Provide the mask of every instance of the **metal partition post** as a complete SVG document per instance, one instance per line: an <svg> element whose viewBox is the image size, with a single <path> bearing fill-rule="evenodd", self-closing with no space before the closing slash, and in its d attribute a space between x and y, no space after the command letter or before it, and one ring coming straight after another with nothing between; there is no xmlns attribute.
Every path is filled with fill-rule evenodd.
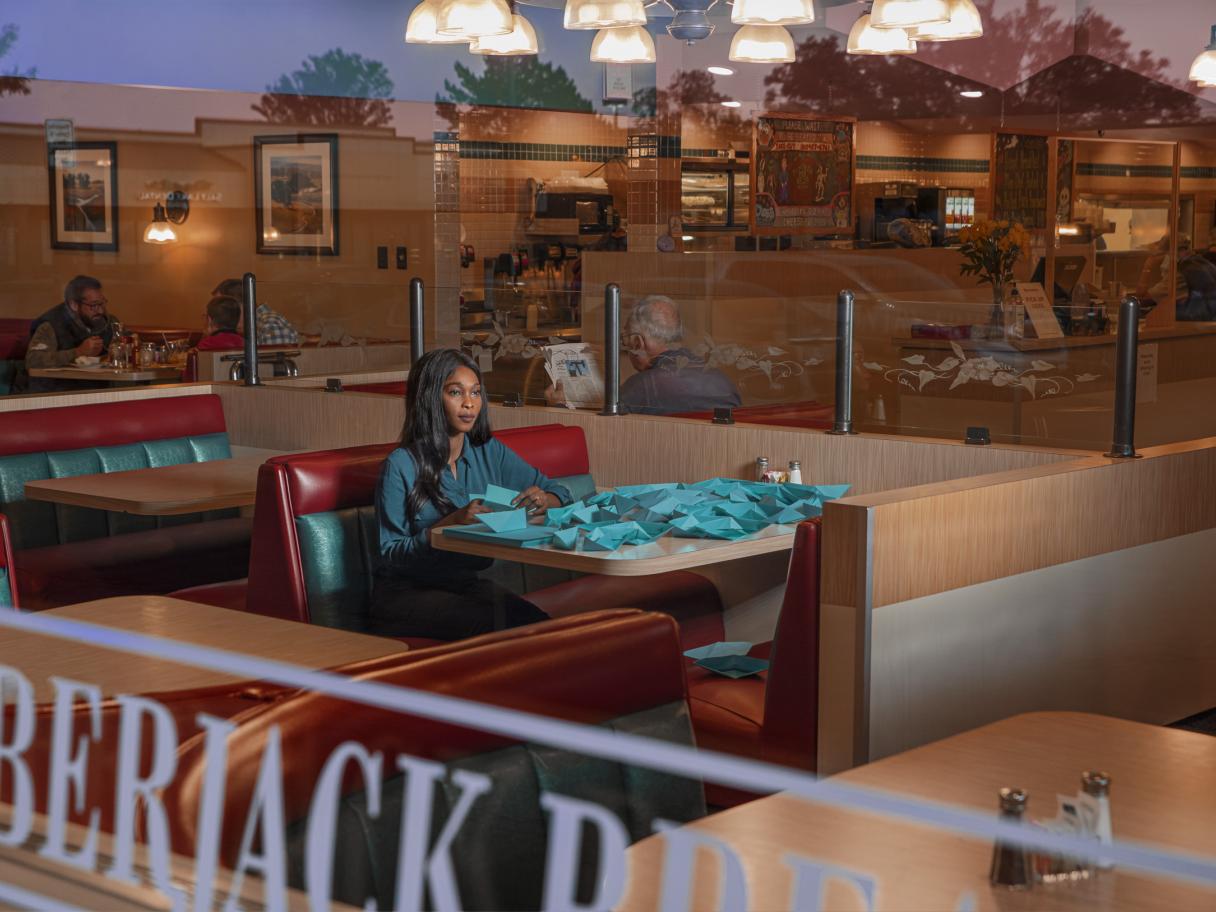
<svg viewBox="0 0 1216 912"><path fill-rule="evenodd" d="M425 352L424 325L424 284L422 279L415 277L410 280L409 287L409 304L411 368L419 361Z"/></svg>
<svg viewBox="0 0 1216 912"><path fill-rule="evenodd" d="M261 384L258 367L256 308L256 279L254 273L248 272L243 275L243 308L245 333L244 342L245 357L244 362L244 384L249 387Z"/></svg>
<svg viewBox="0 0 1216 912"><path fill-rule="evenodd" d="M1118 458L1136 458L1134 446L1136 387L1138 364L1138 336L1140 305L1136 296L1127 296L1120 302L1115 372L1116 380L1112 447L1107 456Z"/></svg>
<svg viewBox="0 0 1216 912"><path fill-rule="evenodd" d="M837 319L834 422L829 434L838 435L854 434L852 415L853 352L853 335L855 294L849 290L841 290L837 297Z"/></svg>
<svg viewBox="0 0 1216 912"><path fill-rule="evenodd" d="M615 283L611 283L605 287L604 310L604 330L605 334L604 347L604 384L605 396L604 407L600 414L606 416L616 416L621 414L619 402L620 369L619 371L621 325L620 320L621 294L620 287Z"/></svg>

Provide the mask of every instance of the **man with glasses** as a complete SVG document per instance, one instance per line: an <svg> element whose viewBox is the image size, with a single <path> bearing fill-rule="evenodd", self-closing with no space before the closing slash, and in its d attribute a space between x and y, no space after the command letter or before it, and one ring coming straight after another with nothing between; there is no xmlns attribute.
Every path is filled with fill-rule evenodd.
<svg viewBox="0 0 1216 912"><path fill-rule="evenodd" d="M114 336L114 319L106 310L107 303L100 281L90 276L78 275L66 285L63 301L34 320L31 325L32 336L27 351L25 363L27 370L54 368L70 365L79 357L104 357ZM31 377L29 384L30 392L43 392L64 389L81 389L80 384L74 381L57 381Z"/></svg>

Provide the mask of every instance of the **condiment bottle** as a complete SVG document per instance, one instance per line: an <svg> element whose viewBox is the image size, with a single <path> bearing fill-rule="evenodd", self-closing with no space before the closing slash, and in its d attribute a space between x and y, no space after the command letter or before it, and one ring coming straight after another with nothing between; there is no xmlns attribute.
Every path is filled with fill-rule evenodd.
<svg viewBox="0 0 1216 912"><path fill-rule="evenodd" d="M1112 824L1109 800L1110 776L1103 771L1089 770L1082 774L1082 787L1084 796L1092 799L1087 821L1101 845L1108 846L1113 842ZM1107 870L1113 868L1113 860L1100 854L1096 863L1100 869Z"/></svg>
<svg viewBox="0 0 1216 912"><path fill-rule="evenodd" d="M769 461L767 457L761 456L756 459L756 481L765 481L765 474L769 468Z"/></svg>
<svg viewBox="0 0 1216 912"><path fill-rule="evenodd" d="M1017 889L1030 889L1033 885L1033 873L1030 854L1024 846L1008 844L998 839L994 845L989 881L994 885ZM1002 821L1022 824L1028 797L1024 789L1001 788L999 795L1000 817Z"/></svg>
<svg viewBox="0 0 1216 912"><path fill-rule="evenodd" d="M792 484L802 484L802 476L799 460L793 460L789 462L788 481Z"/></svg>
<svg viewBox="0 0 1216 912"><path fill-rule="evenodd" d="M132 344L130 361L132 369L139 369L141 366L141 362L140 339L138 333L132 333Z"/></svg>

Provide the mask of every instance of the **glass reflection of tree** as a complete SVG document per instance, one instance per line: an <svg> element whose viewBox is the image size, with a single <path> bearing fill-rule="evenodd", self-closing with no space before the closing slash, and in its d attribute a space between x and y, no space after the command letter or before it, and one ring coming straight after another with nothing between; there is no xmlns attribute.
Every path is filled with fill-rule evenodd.
<svg viewBox="0 0 1216 912"><path fill-rule="evenodd" d="M391 98L395 87L383 63L337 48L320 55L310 55L298 70L279 77L252 108L272 123L306 124L324 126L355 126L378 127L390 125L392 118L391 108L385 99Z"/></svg>
<svg viewBox="0 0 1216 912"><path fill-rule="evenodd" d="M579 92L576 84L563 67L540 61L534 56L518 57L485 57L483 71L479 74L470 67L458 62L454 65L455 81L444 79L444 91L435 100L442 113L452 124L453 129L459 129L460 114L456 106L465 106L479 121L479 133L486 136L507 135L513 132L511 126L512 108L534 108L589 113L593 111L593 104Z"/></svg>
<svg viewBox="0 0 1216 912"><path fill-rule="evenodd" d="M17 94L26 95L30 94L29 81L36 77L36 69L32 67L22 72L19 67L15 66L8 70L0 72L0 98L6 95ZM19 33L18 26L11 24L6 24L0 28L0 60L7 56L16 43Z"/></svg>
<svg viewBox="0 0 1216 912"><path fill-rule="evenodd" d="M717 90L714 76L705 70L677 70L667 88L648 87L635 92L631 106L632 114L643 117L653 117L661 121L680 116L693 116L702 122L705 127L727 129L743 127L743 120L734 109L723 107L721 103L732 99Z"/></svg>

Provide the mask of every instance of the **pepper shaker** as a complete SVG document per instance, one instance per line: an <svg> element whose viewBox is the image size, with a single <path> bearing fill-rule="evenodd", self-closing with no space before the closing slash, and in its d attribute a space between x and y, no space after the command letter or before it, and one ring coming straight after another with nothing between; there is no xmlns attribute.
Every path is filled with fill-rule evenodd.
<svg viewBox="0 0 1216 912"><path fill-rule="evenodd" d="M767 457L761 456L756 459L756 480L761 482L766 480L765 475L769 468L769 461Z"/></svg>
<svg viewBox="0 0 1216 912"><path fill-rule="evenodd" d="M994 845L989 881L994 885L1017 889L1030 889L1033 885L1033 873L1030 854L1023 845L1012 845L998 839ZM1003 821L1022 824L1028 798L1027 793L1022 789L1002 788L999 793L1000 817Z"/></svg>
<svg viewBox="0 0 1216 912"><path fill-rule="evenodd" d="M1082 787L1084 795L1093 800L1085 802L1090 805L1087 822L1102 846L1110 846L1113 841L1112 825L1109 799L1110 777L1105 771L1089 770L1082 774ZM1107 871L1113 867L1113 860L1103 855L1099 855L1096 866Z"/></svg>

